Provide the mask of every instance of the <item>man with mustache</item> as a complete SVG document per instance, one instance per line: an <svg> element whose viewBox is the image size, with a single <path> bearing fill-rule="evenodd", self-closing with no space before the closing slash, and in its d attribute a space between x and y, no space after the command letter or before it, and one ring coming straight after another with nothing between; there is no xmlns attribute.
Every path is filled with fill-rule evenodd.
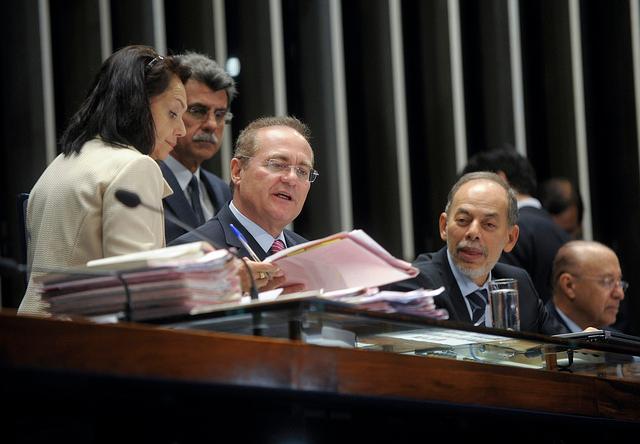
<svg viewBox="0 0 640 444"><path fill-rule="evenodd" d="M159 162L164 178L175 192L163 200L164 211L191 226L196 227L208 220L231 199L230 187L220 178L200 166L219 152L226 123L230 122L232 115L229 111L230 104L236 94L235 81L215 61L202 54L188 52L176 57L184 65L190 68L192 73L185 85L187 96L187 110L182 117L187 131L184 137L179 138L170 156L163 162ZM165 218L165 237L167 244L187 231Z"/></svg>
<svg viewBox="0 0 640 444"><path fill-rule="evenodd" d="M500 257L501 262L525 269L529 274L539 296L545 303L551 299L551 267L555 256L559 248L570 239L566 232L557 225L546 210L542 208L541 202L534 197L537 186L536 173L530 161L508 144L498 149L492 149L480 152L471 157L464 169L462 174L477 171L490 171L499 175L514 191L518 206L518 219L519 235L518 242L510 252L506 252Z"/></svg>
<svg viewBox="0 0 640 444"><path fill-rule="evenodd" d="M514 192L500 176L489 172L477 172L463 175L450 190L445 210L439 217L440 236L448 245L437 252L421 254L412 264L422 271L416 278L394 285L395 289L438 288L443 285L447 291L434 299L437 305L448 310L451 320L485 326L491 326L485 315L488 280L504 278L514 278L518 280L521 330L549 334L555 334L563 331L562 327L550 316L539 297L527 272L520 268L498 262L503 251L509 252L517 242L519 229L516 223L518 215L517 204Z"/></svg>
<svg viewBox="0 0 640 444"><path fill-rule="evenodd" d="M592 241L570 241L560 248L553 263L553 299L547 303L548 310L566 328L566 332L579 332L588 327L593 327L601 329L612 325L615 321L621 302L624 298L628 283L621 279L622 275L620 264L615 252L603 244Z"/></svg>
<svg viewBox="0 0 640 444"><path fill-rule="evenodd" d="M309 142L310 133L307 126L294 117L264 117L251 122L239 135L230 165L233 196L232 201L222 207L215 217L196 229L199 234L226 248L235 247L244 258L252 256L232 230L231 223L243 234L249 246L261 261L279 250L308 241L301 236L284 228L300 214L312 183L319 174L314 168L314 154ZM262 290L276 288L284 282L285 278L271 263L249 262L257 285ZM176 239L171 245L197 241L202 238L192 231Z"/></svg>

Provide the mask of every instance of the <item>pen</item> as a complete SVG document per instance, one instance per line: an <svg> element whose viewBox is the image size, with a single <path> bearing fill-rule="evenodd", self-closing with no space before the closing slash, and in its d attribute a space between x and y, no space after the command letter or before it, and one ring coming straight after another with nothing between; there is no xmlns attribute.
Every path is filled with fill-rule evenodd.
<svg viewBox="0 0 640 444"><path fill-rule="evenodd" d="M231 229L240 241L243 246L249 253L254 261L258 262L262 262L261 261L254 251L252 250L243 234L232 224L230 224Z"/></svg>

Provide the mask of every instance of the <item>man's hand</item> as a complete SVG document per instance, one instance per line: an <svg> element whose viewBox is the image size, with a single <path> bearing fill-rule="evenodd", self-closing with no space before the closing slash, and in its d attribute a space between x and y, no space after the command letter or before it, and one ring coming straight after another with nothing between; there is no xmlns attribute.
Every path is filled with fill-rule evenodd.
<svg viewBox="0 0 640 444"><path fill-rule="evenodd" d="M262 291L268 290L277 287L269 285L275 281L279 284L283 283L285 279L282 271L274 264L266 262L256 262L245 258L245 260L251 271L257 288Z"/></svg>
<svg viewBox="0 0 640 444"><path fill-rule="evenodd" d="M266 262L257 262L244 258L245 261L251 270L257 288L261 291L266 291L283 287L283 285L286 281L286 277L280 269L275 264ZM296 292L304 290L304 285L300 284L293 284L283 288L283 294ZM244 289L246 288L250 289L250 282L245 269L241 276L243 284L243 291L249 291ZM245 284L245 278L247 282Z"/></svg>

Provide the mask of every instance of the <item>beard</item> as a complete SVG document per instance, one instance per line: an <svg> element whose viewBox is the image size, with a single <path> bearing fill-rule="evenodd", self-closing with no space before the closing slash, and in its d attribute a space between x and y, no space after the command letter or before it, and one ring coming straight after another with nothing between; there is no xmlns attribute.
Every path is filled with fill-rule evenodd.
<svg viewBox="0 0 640 444"><path fill-rule="evenodd" d="M488 259L488 252L486 247L483 247L474 242L462 241L456 245L452 245L447 238L447 245L450 253L456 266L463 275L474 281L477 279L488 275L495 265L497 261L492 262L488 262L483 266L478 268L478 267L473 268L465 265L465 263L458 259L458 253L461 249L468 248L473 248L479 250L481 250L484 257Z"/></svg>

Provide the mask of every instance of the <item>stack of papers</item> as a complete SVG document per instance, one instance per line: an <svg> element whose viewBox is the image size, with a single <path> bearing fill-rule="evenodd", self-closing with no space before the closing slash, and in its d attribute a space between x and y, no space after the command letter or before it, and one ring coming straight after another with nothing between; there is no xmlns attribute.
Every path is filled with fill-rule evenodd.
<svg viewBox="0 0 640 444"><path fill-rule="evenodd" d="M303 283L305 290L318 290L331 291L357 287L375 287L415 277L419 271L409 263L394 257L362 230L354 230L350 232L341 232L325 238L300 244L281 251L269 257L264 261L275 263L284 273L287 279L283 286Z"/></svg>
<svg viewBox="0 0 640 444"><path fill-rule="evenodd" d="M55 315L79 315L93 317L114 314L118 319L126 316L127 298L123 281L128 288L130 297L131 320L146 320L181 314L198 313L218 304L239 301L241 297L240 281L232 255L226 250L205 251L208 244L201 245L182 248L183 252L191 249L191 253L176 256L164 249L145 252L146 258L137 254L119 256L99 261L96 265L74 270L68 274L55 273L38 277L37 282L43 301L49 304L49 312ZM200 247L200 253L195 252Z"/></svg>
<svg viewBox="0 0 640 444"><path fill-rule="evenodd" d="M87 262L86 266L93 270L121 270L147 268L163 266L174 266L182 264L188 264L201 259L209 252L215 250L208 243L200 241L147 251L144 251L98 259Z"/></svg>
<svg viewBox="0 0 640 444"><path fill-rule="evenodd" d="M351 289L324 293L323 297L342 302L352 304L364 309L389 313L403 313L422 316L437 319L449 319L448 310L436 308L434 297L444 292L444 286L434 290L428 290L420 289L408 292L380 291L376 289Z"/></svg>

